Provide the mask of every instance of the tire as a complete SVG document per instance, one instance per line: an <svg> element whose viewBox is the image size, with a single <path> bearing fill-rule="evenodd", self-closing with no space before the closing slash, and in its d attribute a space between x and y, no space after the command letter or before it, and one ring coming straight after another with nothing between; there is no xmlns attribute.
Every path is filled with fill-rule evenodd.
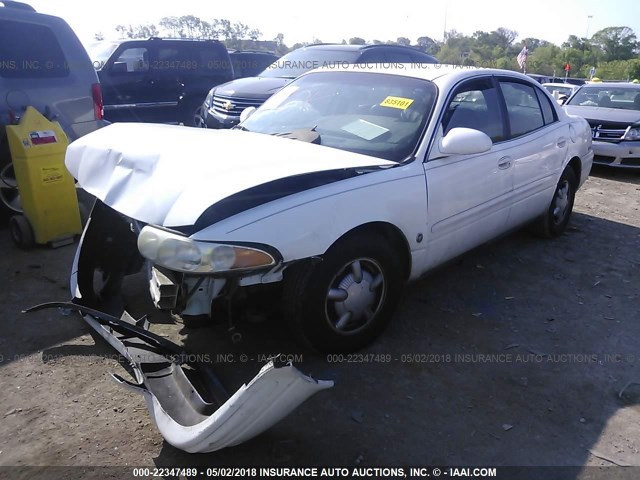
<svg viewBox="0 0 640 480"><path fill-rule="evenodd" d="M9 162L0 168L0 208L5 213L13 215L17 213L21 215L22 211L21 200L13 167L13 163Z"/></svg>
<svg viewBox="0 0 640 480"><path fill-rule="evenodd" d="M23 215L15 215L10 218L9 225L11 236L15 244L22 249L29 249L35 246L35 239L32 227L28 219Z"/></svg>
<svg viewBox="0 0 640 480"><path fill-rule="evenodd" d="M562 174L554 192L553 198L547 211L531 225L532 232L540 237L549 238L557 237L565 231L570 219L573 207L578 181L574 170L568 166Z"/></svg>
<svg viewBox="0 0 640 480"><path fill-rule="evenodd" d="M185 126L196 127L201 128L204 123L203 115L202 104L204 100L200 101L192 100L187 104L185 116L183 120L183 125Z"/></svg>
<svg viewBox="0 0 640 480"><path fill-rule="evenodd" d="M388 324L398 302L404 283L404 278L397 255L389 243L378 236L357 234L340 241L330 248L319 263L312 265L306 263L292 266L286 272L283 294L285 315L295 334L302 338L316 350L324 352L346 352L358 350L373 341Z"/></svg>

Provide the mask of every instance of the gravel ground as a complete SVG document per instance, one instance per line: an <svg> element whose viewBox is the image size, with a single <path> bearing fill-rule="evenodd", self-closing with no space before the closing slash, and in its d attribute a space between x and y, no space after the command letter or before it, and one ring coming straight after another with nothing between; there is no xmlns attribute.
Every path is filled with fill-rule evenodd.
<svg viewBox="0 0 640 480"><path fill-rule="evenodd" d="M581 469L586 466L640 465L640 385L628 382L640 382L640 297L640 174L597 169L577 196L574 216L566 234L552 241L538 240L521 231L475 250L408 287L397 314L382 338L358 356L328 357L299 348L278 318L238 325L244 340L234 345L223 323L191 331L158 312L151 313L152 330L184 343L191 351L230 355L216 366L231 391L252 378L270 354L284 352L295 356L299 369L318 378L335 380L335 388L318 393L271 430L242 445L209 454L189 455L166 444L152 424L141 397L116 385L107 373L127 374L114 352L102 339L94 339L85 323L75 315L63 316L54 310L22 315L22 308L43 302L68 299L67 278L75 247L21 251L12 245L4 220L0 228L2 294L0 330L0 466L131 466L222 465L327 466L426 465L567 466L566 477L585 479L597 469ZM0 476L31 478L35 471L0 469ZM130 281L130 301L144 297L144 290ZM613 469L605 478L617 478L628 470ZM101 473L101 477L120 476L115 470ZM52 469L45 478L57 477Z"/></svg>

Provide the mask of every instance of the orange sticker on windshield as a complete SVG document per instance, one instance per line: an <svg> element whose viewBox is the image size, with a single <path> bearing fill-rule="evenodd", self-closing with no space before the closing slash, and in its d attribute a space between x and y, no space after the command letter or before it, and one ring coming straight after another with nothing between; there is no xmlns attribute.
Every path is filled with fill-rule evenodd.
<svg viewBox="0 0 640 480"><path fill-rule="evenodd" d="M395 108L403 110L406 110L415 100L401 97L387 96L380 104L380 106Z"/></svg>

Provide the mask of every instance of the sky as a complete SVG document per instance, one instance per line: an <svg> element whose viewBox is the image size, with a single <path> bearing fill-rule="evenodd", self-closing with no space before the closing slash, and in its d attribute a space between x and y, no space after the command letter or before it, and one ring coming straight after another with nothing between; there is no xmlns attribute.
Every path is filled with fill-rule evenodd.
<svg viewBox="0 0 640 480"><path fill-rule="evenodd" d="M316 2L285 0L272 1L256 0L217 2L203 0L157 1L145 0L106 0L100 4L94 0L20 0L32 5L37 11L62 17L69 23L84 44L91 42L96 32L102 32L106 38L116 38L115 25L122 24L158 23L163 16L195 15L204 20L227 18L233 22L238 21L261 31L263 40L271 40L279 33L284 34L284 42L289 46L299 42L310 42L315 38L325 42L340 42L356 36L369 40L394 40L401 36L410 38L413 43L419 36L428 36L442 41L444 31L454 30L469 35L478 30L489 31L502 27L517 31L520 39L531 37L543 39L559 45L571 34L583 37L608 26L629 26L640 36L640 18L638 0L539 0L533 1L509 0L442 0L428 2L424 0L363 1L327 0Z"/></svg>

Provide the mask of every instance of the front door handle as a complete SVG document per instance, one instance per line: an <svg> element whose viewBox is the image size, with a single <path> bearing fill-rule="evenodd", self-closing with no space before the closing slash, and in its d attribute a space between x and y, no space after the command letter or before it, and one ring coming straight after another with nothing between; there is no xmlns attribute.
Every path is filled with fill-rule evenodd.
<svg viewBox="0 0 640 480"><path fill-rule="evenodd" d="M500 159L498 163L498 168L503 170L506 169L510 168L512 164L511 157L507 156L505 156Z"/></svg>
<svg viewBox="0 0 640 480"><path fill-rule="evenodd" d="M565 147L567 142L566 139L567 138L561 137L557 142L557 147L559 148L563 148Z"/></svg>

